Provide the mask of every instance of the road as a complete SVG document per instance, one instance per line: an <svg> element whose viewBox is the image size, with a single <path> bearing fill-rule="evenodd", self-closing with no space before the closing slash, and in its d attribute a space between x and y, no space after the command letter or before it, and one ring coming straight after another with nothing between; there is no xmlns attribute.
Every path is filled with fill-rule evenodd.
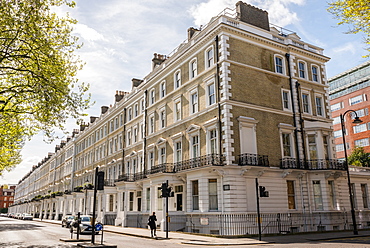
<svg viewBox="0 0 370 248"><path fill-rule="evenodd" d="M72 243L60 241L61 238L70 239L69 229L63 228L59 225L43 222L29 221L25 221L0 217L0 248L58 248L66 248L77 247L76 243ZM291 242L283 243L278 242L258 245L244 245L220 246L216 247L239 248L255 248L257 247L262 248L266 247L277 248L322 248L349 248L370 247L370 236L363 237L336 239L320 241L294 240L293 234ZM140 247L157 248L205 247L209 247L209 243L207 246L201 245L196 245L182 244L182 240L178 238L164 239L157 239L143 238L105 232L104 235L104 242L117 245L118 248L136 248ZM81 235L81 239L90 239L90 235ZM100 243L101 235L96 235L96 243ZM269 238L265 237L265 238L266 242Z"/></svg>

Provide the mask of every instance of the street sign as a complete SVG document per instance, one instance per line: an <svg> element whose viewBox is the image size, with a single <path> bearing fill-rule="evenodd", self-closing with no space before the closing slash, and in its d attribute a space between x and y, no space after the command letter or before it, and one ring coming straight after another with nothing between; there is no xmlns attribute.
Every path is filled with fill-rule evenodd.
<svg viewBox="0 0 370 248"><path fill-rule="evenodd" d="M99 223L98 222L95 226L95 230L97 231L101 231L103 229L103 225Z"/></svg>

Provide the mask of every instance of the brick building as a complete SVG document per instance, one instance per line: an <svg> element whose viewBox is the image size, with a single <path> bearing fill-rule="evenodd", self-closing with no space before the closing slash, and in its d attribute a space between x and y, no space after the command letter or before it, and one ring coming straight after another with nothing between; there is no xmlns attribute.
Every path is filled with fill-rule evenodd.
<svg viewBox="0 0 370 248"><path fill-rule="evenodd" d="M2 185L0 188L0 212L5 213L7 212L9 206L13 204L14 202L14 197L16 185Z"/></svg>
<svg viewBox="0 0 370 248"><path fill-rule="evenodd" d="M340 114L344 113L348 110L354 110L363 122L360 124L352 124L355 114L346 114L345 119L346 135L345 139L348 156L355 147L363 147L366 152L370 152L370 145L369 141L370 133L370 120L369 109L370 105L368 99L370 95L370 60L364 63L337 75L329 79L330 92L330 102L333 121L334 134L337 156L339 158L344 158L344 147L340 122Z"/></svg>
<svg viewBox="0 0 370 248"><path fill-rule="evenodd" d="M95 168L105 172L105 189L98 192L97 215L99 220L106 224L145 228L149 214L155 210L161 228L165 227L165 202L160 189L163 182L168 180L175 197L170 197L168 207L171 219L170 230L228 235L257 234L257 204L256 181L270 193L260 201L264 233L272 233L348 229L351 224L349 213L350 207L345 169L341 160L336 160L325 65L329 58L323 55L323 49L305 42L294 32L269 24L267 12L239 1L234 10L226 9L200 29L188 28L188 38L168 55L154 54L152 71L142 79L133 79L131 92L116 92L114 105L110 107L103 106L99 117L91 117L89 124L83 125L44 159L20 180L16 195L16 202L12 208L16 212L31 212L37 217L60 219L64 214L92 213L92 191L88 185L92 183ZM370 174L365 170L353 173L357 168L351 168L359 227L364 228L368 225L369 207L366 179Z"/></svg>

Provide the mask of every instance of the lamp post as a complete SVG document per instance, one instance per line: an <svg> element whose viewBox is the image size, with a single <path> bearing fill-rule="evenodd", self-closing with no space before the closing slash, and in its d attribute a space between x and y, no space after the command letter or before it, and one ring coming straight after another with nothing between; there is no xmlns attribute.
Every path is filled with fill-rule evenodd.
<svg viewBox="0 0 370 248"><path fill-rule="evenodd" d="M340 115L341 126L344 149L345 161L345 166L347 174L347 178L349 194L350 200L351 212L353 227L353 231L354 235L358 235L358 233L356 219L354 207L352 187L351 186L350 175L349 170L347 153L345 137L345 131L344 118L346 114L350 112L354 113L356 117L352 123L357 124L362 122L355 111L353 110L348 110L341 114Z"/></svg>

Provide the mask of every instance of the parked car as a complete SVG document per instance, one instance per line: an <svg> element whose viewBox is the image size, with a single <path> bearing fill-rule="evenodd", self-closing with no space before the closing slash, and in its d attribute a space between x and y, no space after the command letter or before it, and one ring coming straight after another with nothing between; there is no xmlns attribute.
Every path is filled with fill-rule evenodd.
<svg viewBox="0 0 370 248"><path fill-rule="evenodd" d="M28 213L23 213L21 217L22 220L33 220L33 215L32 215Z"/></svg>
<svg viewBox="0 0 370 248"><path fill-rule="evenodd" d="M21 218L22 214L20 213L16 213L14 217L14 218L19 219Z"/></svg>
<svg viewBox="0 0 370 248"><path fill-rule="evenodd" d="M80 233L91 233L92 231L92 216L88 215L81 215L80 218L81 218L80 229ZM71 224L70 225L71 230L72 228L72 232L77 232L78 222L77 217L75 217L75 218ZM97 234L98 234L98 231L94 232Z"/></svg>
<svg viewBox="0 0 370 248"><path fill-rule="evenodd" d="M72 223L75 218L75 216L71 215L67 215L63 217L62 220L62 227L65 227L70 228L70 224Z"/></svg>
<svg viewBox="0 0 370 248"><path fill-rule="evenodd" d="M7 217L7 214L5 213L0 213L0 216L3 217Z"/></svg>

